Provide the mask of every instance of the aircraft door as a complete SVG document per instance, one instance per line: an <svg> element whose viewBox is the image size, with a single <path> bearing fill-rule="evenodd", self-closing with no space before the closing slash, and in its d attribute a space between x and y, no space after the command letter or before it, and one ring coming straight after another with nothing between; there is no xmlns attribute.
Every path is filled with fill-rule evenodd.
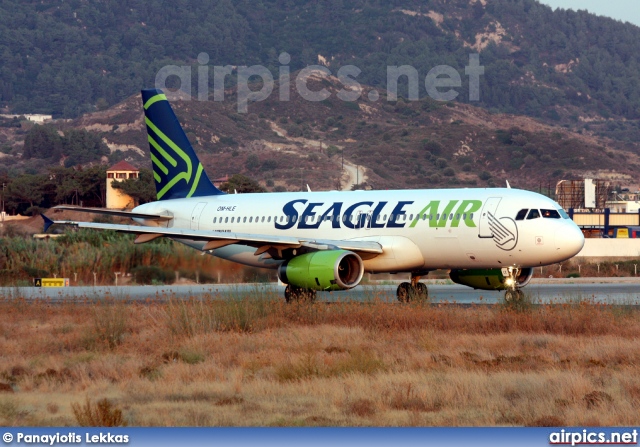
<svg viewBox="0 0 640 447"><path fill-rule="evenodd" d="M206 202L200 202L194 207L191 218L191 229L194 230L199 230L199 225L200 217L203 211L207 204Z"/></svg>
<svg viewBox="0 0 640 447"><path fill-rule="evenodd" d="M486 201L482 209L480 218L479 229L479 238L492 238L493 236L489 224L489 213L495 215L498 206L501 200L501 197L489 197Z"/></svg>

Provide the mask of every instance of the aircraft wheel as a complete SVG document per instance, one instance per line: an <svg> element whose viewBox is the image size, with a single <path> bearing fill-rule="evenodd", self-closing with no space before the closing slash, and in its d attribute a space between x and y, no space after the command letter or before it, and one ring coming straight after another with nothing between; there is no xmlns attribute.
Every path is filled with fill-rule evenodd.
<svg viewBox="0 0 640 447"><path fill-rule="evenodd" d="M316 297L316 290L307 289L291 285L287 285L285 289L285 300L287 303L296 302L304 302L302 301L314 302Z"/></svg>
<svg viewBox="0 0 640 447"><path fill-rule="evenodd" d="M524 297L524 293L522 290L518 289L516 289L516 301L519 302L523 301Z"/></svg>
<svg viewBox="0 0 640 447"><path fill-rule="evenodd" d="M422 300L427 300L428 298L428 289L426 285L426 284L418 282L415 287L415 291L416 297Z"/></svg>
<svg viewBox="0 0 640 447"><path fill-rule="evenodd" d="M524 293L519 289L511 290L512 289L505 291L505 301L508 302L521 302L524 296Z"/></svg>
<svg viewBox="0 0 640 447"><path fill-rule="evenodd" d="M406 303L410 301L412 297L413 293L413 288L411 284L407 282L403 282L398 286L397 291L397 299L402 303Z"/></svg>

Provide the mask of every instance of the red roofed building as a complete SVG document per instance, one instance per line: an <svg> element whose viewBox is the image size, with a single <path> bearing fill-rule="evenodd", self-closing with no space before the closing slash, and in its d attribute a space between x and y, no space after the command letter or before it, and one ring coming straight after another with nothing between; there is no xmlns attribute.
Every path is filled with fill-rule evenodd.
<svg viewBox="0 0 640 447"><path fill-rule="evenodd" d="M112 209L119 209L132 208L135 204L133 198L118 189L112 188L112 181L121 181L132 178L139 178L139 169L125 161L121 161L106 170L107 175L106 196L106 207Z"/></svg>

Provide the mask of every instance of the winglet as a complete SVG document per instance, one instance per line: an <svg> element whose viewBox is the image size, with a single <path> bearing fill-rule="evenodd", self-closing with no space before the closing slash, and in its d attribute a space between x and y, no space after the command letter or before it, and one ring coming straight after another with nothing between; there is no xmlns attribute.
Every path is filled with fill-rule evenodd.
<svg viewBox="0 0 640 447"><path fill-rule="evenodd" d="M307 190L308 192L312 192L311 189L307 183L306 187L307 185Z"/></svg>
<svg viewBox="0 0 640 447"><path fill-rule="evenodd" d="M41 214L42 219L43 217L44 223L44 232L46 233L48 230L55 222L49 218L44 214Z"/></svg>
<svg viewBox="0 0 640 447"><path fill-rule="evenodd" d="M506 181L506 185L508 189L511 189L511 187L507 179Z"/></svg>

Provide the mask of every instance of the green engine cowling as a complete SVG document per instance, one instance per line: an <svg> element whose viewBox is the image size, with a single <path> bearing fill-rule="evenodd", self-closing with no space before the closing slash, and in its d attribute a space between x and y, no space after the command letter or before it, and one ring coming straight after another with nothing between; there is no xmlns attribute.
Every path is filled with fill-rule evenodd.
<svg viewBox="0 0 640 447"><path fill-rule="evenodd" d="M284 262L278 269L278 277L283 283L312 290L325 291L350 289L358 285L362 278L364 271L364 266L360 257L355 253L343 250L329 250L309 253L297 256Z"/></svg>
<svg viewBox="0 0 640 447"><path fill-rule="evenodd" d="M451 270L450 275L451 280L456 283L477 289L486 290L507 290L510 286L507 282L507 276L503 273L502 269L470 269L468 270L460 269L458 270ZM533 275L533 268L522 268L516 279L516 287L523 287L527 285Z"/></svg>

